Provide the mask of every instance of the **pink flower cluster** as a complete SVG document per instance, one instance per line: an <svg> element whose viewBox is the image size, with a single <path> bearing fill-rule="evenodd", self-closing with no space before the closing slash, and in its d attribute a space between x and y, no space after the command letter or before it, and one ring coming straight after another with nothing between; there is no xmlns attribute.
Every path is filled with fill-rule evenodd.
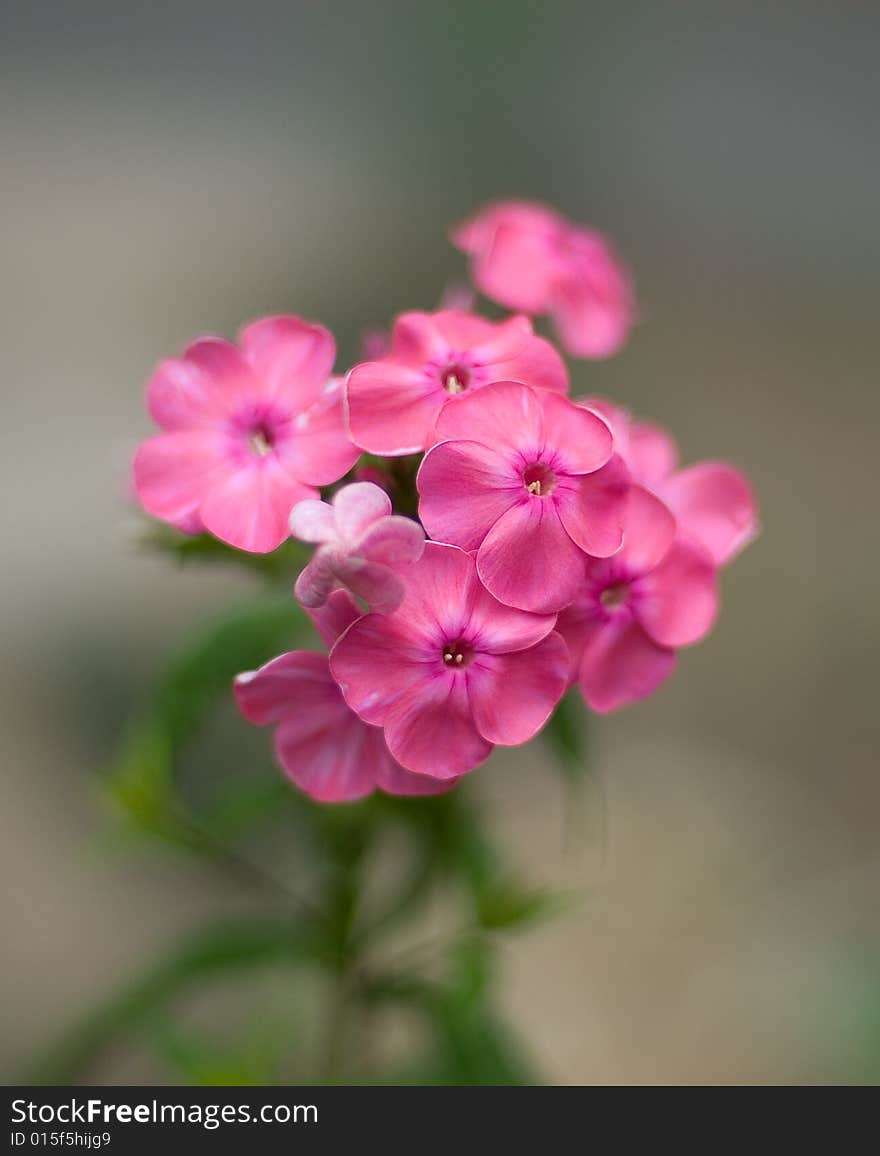
<svg viewBox="0 0 880 1156"><path fill-rule="evenodd" d="M328 331L294 317L274 317L246 326L238 344L206 337L159 366L147 386L148 409L162 431L139 446L134 463L134 488L145 510L187 533L210 533L239 550L268 553L291 535L316 547L294 587L330 654L294 651L236 679L234 690L241 713L256 725L273 725L278 763L301 789L323 802L356 799L376 788L395 794L439 793L484 760L495 746L522 745L545 725L568 686L576 684L590 709L606 713L650 694L671 674L678 650L705 637L717 613L717 572L756 534L757 513L749 485L733 467L712 461L681 469L668 434L601 399L569 400L566 367L552 343L536 335L526 313L550 313L568 349L583 356L608 356L624 341L634 312L628 280L604 239L539 206L508 201L488 207L454 232L455 243L471 255L475 287L521 314L494 323L463 307L398 316L388 342L373 342L374 356L340 378L331 376L336 347Z"/></svg>

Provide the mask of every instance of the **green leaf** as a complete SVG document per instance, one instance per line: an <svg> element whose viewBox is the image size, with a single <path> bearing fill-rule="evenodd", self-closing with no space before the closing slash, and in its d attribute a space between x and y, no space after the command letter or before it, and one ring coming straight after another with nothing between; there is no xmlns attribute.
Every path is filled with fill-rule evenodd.
<svg viewBox="0 0 880 1156"><path fill-rule="evenodd" d="M587 773L587 714L576 688L571 688L558 704L542 735L554 754L561 769L568 779L577 781Z"/></svg>
<svg viewBox="0 0 880 1156"><path fill-rule="evenodd" d="M272 581L290 579L308 558L308 547L292 539L286 541L274 551L266 554L258 554L238 550L209 534L187 535L164 523L157 522L148 524L138 538L141 549L162 553L181 565L198 564L217 564L237 567Z"/></svg>

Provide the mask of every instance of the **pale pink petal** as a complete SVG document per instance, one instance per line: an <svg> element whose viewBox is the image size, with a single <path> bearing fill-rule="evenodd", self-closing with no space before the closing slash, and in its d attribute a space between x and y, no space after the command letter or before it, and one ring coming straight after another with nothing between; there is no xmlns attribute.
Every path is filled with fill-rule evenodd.
<svg viewBox="0 0 880 1156"><path fill-rule="evenodd" d="M392 504L388 494L377 486L366 482L348 484L341 488L335 495L332 502L336 523L340 538L347 543L355 541L376 521L391 514Z"/></svg>
<svg viewBox="0 0 880 1156"><path fill-rule="evenodd" d="M294 587L294 594L300 604L307 609L317 609L325 604L330 594L337 585L336 570L334 564L334 550L325 548L319 549L298 575Z"/></svg>
<svg viewBox="0 0 880 1156"><path fill-rule="evenodd" d="M479 654L466 670L469 701L477 729L488 742L501 745L518 745L531 739L547 721L565 690L569 680L569 656L565 643L558 633L552 632L540 642L528 649L502 655Z"/></svg>
<svg viewBox="0 0 880 1156"><path fill-rule="evenodd" d="M671 507L684 534L695 538L708 549L716 564L720 566L730 561L757 533L757 508L750 486L739 472L725 463L705 462L687 468L669 477L662 487L661 494Z"/></svg>
<svg viewBox="0 0 880 1156"><path fill-rule="evenodd" d="M184 357L162 361L149 379L146 389L148 412L157 425L166 430L186 428L215 422L224 415L223 394L216 380L197 365L193 360Z"/></svg>
<svg viewBox="0 0 880 1156"><path fill-rule="evenodd" d="M300 541L312 543L323 543L333 541L337 539L336 522L333 508L327 503L317 499L306 499L294 506L289 515L289 528L292 535Z"/></svg>
<svg viewBox="0 0 880 1156"><path fill-rule="evenodd" d="M147 439L137 449L133 464L133 484L137 498L148 513L179 526L197 525L199 521L199 508L204 497L216 480L225 476L226 468L222 439L210 431L201 431L184 429Z"/></svg>
<svg viewBox="0 0 880 1156"><path fill-rule="evenodd" d="M436 665L437 657L411 632L411 623L398 613L393 615L368 614L356 621L338 640L331 651L330 668L348 703L357 714L367 722L381 724L391 704L407 689L424 681L427 672Z"/></svg>
<svg viewBox="0 0 880 1156"><path fill-rule="evenodd" d="M261 319L250 324L241 331L240 340L242 351L260 383L260 396L265 399L289 402L293 410L301 411L316 401L332 370L335 354L335 343L331 334L322 326L309 323L295 316L276 316Z"/></svg>
<svg viewBox="0 0 880 1156"><path fill-rule="evenodd" d="M534 497L511 509L498 520L486 536L477 554L477 566L480 578L491 593L507 605L540 613L551 613L561 609L573 600L583 579L583 554L566 532L550 499Z"/></svg>
<svg viewBox="0 0 880 1156"><path fill-rule="evenodd" d="M323 606L316 608L308 608L307 612L324 644L330 649L344 631L364 613L349 592L344 590L335 590L329 596Z"/></svg>
<svg viewBox="0 0 880 1156"><path fill-rule="evenodd" d="M543 415L543 427L545 454L553 453L553 458L564 472L571 474L585 474L595 471L607 463L612 454L613 442L611 431L605 421L590 410L577 405L565 398L553 393L543 393L540 398Z"/></svg>
<svg viewBox="0 0 880 1156"><path fill-rule="evenodd" d="M494 323L471 312L450 310L442 310L432 315L432 323L443 342L442 348L443 352L469 350L475 355L483 343L492 343L500 334L502 342L511 339L504 334L510 322ZM517 323L513 330L521 334L520 320L526 323L531 331L530 323L525 319L516 319ZM486 347L488 355L484 360L495 360Z"/></svg>
<svg viewBox="0 0 880 1156"><path fill-rule="evenodd" d="M289 476L274 457L270 455L229 472L211 487L200 507L201 516L207 530L223 541L248 552L267 553L277 548L289 536L288 519L290 510L297 502L316 495L316 491Z"/></svg>
<svg viewBox="0 0 880 1156"><path fill-rule="evenodd" d="M579 686L586 704L597 713L607 713L629 703L648 696L672 674L676 660L675 651L662 647L653 642L635 620L625 619L618 621L597 622L586 638L580 670Z"/></svg>
<svg viewBox="0 0 880 1156"><path fill-rule="evenodd" d="M619 550L623 541L623 526L629 488L628 472L619 456L614 455L607 464L595 472L567 479L565 485L559 485L552 495L561 521L573 541L584 551L594 557L608 557Z"/></svg>
<svg viewBox="0 0 880 1156"><path fill-rule="evenodd" d="M260 726L278 722L290 712L300 713L309 719L334 700L327 687L337 690L330 679L326 656L309 651L296 651L283 654L254 671L244 672L235 678L232 689L241 714L250 722Z"/></svg>
<svg viewBox="0 0 880 1156"><path fill-rule="evenodd" d="M385 736L390 752L405 769L437 779L455 778L471 770L489 755L492 746L477 731L472 716L463 672L441 671L438 676L425 678L402 694L388 711L384 724Z"/></svg>
<svg viewBox="0 0 880 1156"><path fill-rule="evenodd" d="M715 565L707 551L696 543L680 540L675 543L658 566L639 583L638 616L646 631L658 645L677 648L697 642L709 631L717 614L718 600Z"/></svg>
<svg viewBox="0 0 880 1156"><path fill-rule="evenodd" d="M431 437L436 417L446 395L439 384L433 385L421 370L389 361L379 361L356 366L349 373L346 385L347 412L351 437L355 444L369 452L384 456L398 456L422 451Z"/></svg>
<svg viewBox="0 0 880 1156"><path fill-rule="evenodd" d="M372 611L382 614L388 614L397 609L404 598L405 588L402 580L389 566L369 561L355 555L346 555L337 560L334 567L335 576L339 582L368 605Z"/></svg>
<svg viewBox="0 0 880 1156"><path fill-rule="evenodd" d="M436 446L427 453L418 471L419 515L428 533L437 541L453 543L467 550L478 548L489 529L522 495L523 481L511 463L511 458L486 445L471 441L445 441Z"/></svg>
<svg viewBox="0 0 880 1156"><path fill-rule="evenodd" d="M394 361L411 366L421 367L436 357L442 357L446 350L446 342L437 325L437 315L423 312L413 311L399 315L395 320L392 331L390 355Z"/></svg>
<svg viewBox="0 0 880 1156"><path fill-rule="evenodd" d="M568 227L561 214L541 203L519 199L510 199L493 202L481 209L466 221L455 226L450 231L450 239L454 245L465 253L472 254L491 243L494 233L501 224L515 225L534 234L548 238L557 238L564 235Z"/></svg>
<svg viewBox="0 0 880 1156"><path fill-rule="evenodd" d="M436 421L437 439L474 441L498 450L539 451L543 445L543 413L538 393L520 383L510 381L493 383L454 399L452 403L445 405Z"/></svg>
<svg viewBox="0 0 880 1156"><path fill-rule="evenodd" d="M647 422L633 422L630 427L628 448L626 455L634 480L649 488L654 488L667 478L675 468L678 457L677 447L668 433L660 427Z"/></svg>
<svg viewBox="0 0 880 1156"><path fill-rule="evenodd" d="M408 564L417 561L424 551L425 533L421 525L413 519L398 515L393 515L381 519L368 528L363 535L354 545L352 552L369 561L392 565Z"/></svg>
<svg viewBox="0 0 880 1156"><path fill-rule="evenodd" d="M472 274L475 285L486 296L510 308L529 313L543 313L550 307L560 270L558 254L552 236L519 223L502 222L494 230L490 238L475 253L472 265Z"/></svg>
<svg viewBox="0 0 880 1156"><path fill-rule="evenodd" d="M665 504L653 494L641 486L634 485L629 488L624 519L624 543L617 556L627 573L637 575L651 570L657 566L671 547L676 531L675 519Z"/></svg>
<svg viewBox="0 0 880 1156"><path fill-rule="evenodd" d="M284 458L286 467L298 480L317 487L329 485L338 480L350 470L360 455L358 448L350 440L345 422L342 381L337 380L326 383L317 401L293 420L292 438L279 447L279 454Z"/></svg>

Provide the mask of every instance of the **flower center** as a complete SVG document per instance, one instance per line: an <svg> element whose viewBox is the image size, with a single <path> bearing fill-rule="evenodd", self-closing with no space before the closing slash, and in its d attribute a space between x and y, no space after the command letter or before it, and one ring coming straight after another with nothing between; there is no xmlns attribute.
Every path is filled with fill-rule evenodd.
<svg viewBox="0 0 880 1156"><path fill-rule="evenodd" d="M548 466L540 462L536 462L526 468L522 474L523 485L530 495L537 497L545 497L552 493L556 486L556 476Z"/></svg>
<svg viewBox="0 0 880 1156"><path fill-rule="evenodd" d="M263 457L270 453L274 444L274 433L266 424L261 424L249 430L247 437L248 447L251 453L258 457Z"/></svg>
<svg viewBox="0 0 880 1156"><path fill-rule="evenodd" d="M629 587L627 583L615 583L602 590L599 596L600 604L604 607L610 609L619 607L623 605L627 602L629 595Z"/></svg>
<svg viewBox="0 0 880 1156"><path fill-rule="evenodd" d="M459 365L451 365L441 374L441 382L445 391L453 395L461 393L467 389L470 381L470 376L468 370Z"/></svg>
<svg viewBox="0 0 880 1156"><path fill-rule="evenodd" d="M473 657L473 649L470 644L461 639L445 643L442 649L442 659L445 667L453 669L468 665Z"/></svg>

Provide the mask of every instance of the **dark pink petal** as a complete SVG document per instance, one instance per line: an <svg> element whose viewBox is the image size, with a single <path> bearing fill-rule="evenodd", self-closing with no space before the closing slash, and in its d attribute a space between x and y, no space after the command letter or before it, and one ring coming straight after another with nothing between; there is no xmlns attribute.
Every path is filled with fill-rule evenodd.
<svg viewBox="0 0 880 1156"><path fill-rule="evenodd" d="M471 441L445 441L436 446L427 453L418 472L419 516L428 533L437 541L453 543L467 550L476 549L497 519L521 498L524 488L521 475L515 470L510 454L505 455L487 445Z"/></svg>
<svg viewBox="0 0 880 1156"><path fill-rule="evenodd" d="M647 422L635 422L630 425L628 451L625 455L635 481L649 488L654 488L666 479L675 468L678 457L677 447L668 433L660 427Z"/></svg>
<svg viewBox="0 0 880 1156"><path fill-rule="evenodd" d="M384 758L381 732L362 723L345 704L335 687L336 703L324 713L308 718L300 714L289 714L279 725L275 735L275 753L278 761L290 779L304 792L319 802L346 802L365 797L374 789L377 766Z"/></svg>
<svg viewBox="0 0 880 1156"><path fill-rule="evenodd" d="M521 610L501 603L477 580L471 584L468 601L469 609L467 636L476 650L489 655L498 655L533 647L547 636L555 626L556 614L538 614Z"/></svg>
<svg viewBox="0 0 880 1156"><path fill-rule="evenodd" d="M721 566L730 561L757 533L758 523L756 504L750 486L739 472L725 463L705 462L687 468L669 477L662 487L661 494L670 505L684 534L695 538L707 548L717 565Z"/></svg>
<svg viewBox="0 0 880 1156"><path fill-rule="evenodd" d="M563 471L570 474L586 474L597 470L606 464L611 457L613 446L612 434L606 422L590 410L577 405L565 398L553 393L544 393L540 399L543 412L543 431L546 454L552 453Z"/></svg>
<svg viewBox="0 0 880 1156"><path fill-rule="evenodd" d="M200 507L202 519L207 530L220 539L239 549L256 553L267 553L277 548L289 535L288 518L291 508L302 499L316 496L316 491L294 479L284 471L277 459L270 455L229 472L211 486Z"/></svg>
<svg viewBox="0 0 880 1156"><path fill-rule="evenodd" d="M638 617L647 632L658 645L676 648L696 643L710 630L718 610L718 600L715 565L707 551L696 543L679 539L670 549L661 563L639 584Z"/></svg>
<svg viewBox="0 0 880 1156"><path fill-rule="evenodd" d="M147 512L168 522L181 526L198 524L200 504L210 487L225 476L227 468L224 456L222 439L212 432L184 429L151 438L141 443L136 452L133 465L133 484L138 499Z"/></svg>
<svg viewBox="0 0 880 1156"><path fill-rule="evenodd" d="M551 499L534 497L511 509L496 522L482 543L477 554L477 568L481 579L491 594L507 605L540 613L556 612L573 600L583 580L583 554L567 534Z"/></svg>
<svg viewBox="0 0 880 1156"><path fill-rule="evenodd" d="M319 549L298 575L294 587L294 594L299 603L306 609L317 609L324 605L337 584L336 570L334 565L335 551L332 547L328 549Z"/></svg>
<svg viewBox="0 0 880 1156"><path fill-rule="evenodd" d="M529 649L501 655L480 654L466 670L470 705L478 731L488 742L501 745L518 745L531 739L547 721L568 685L569 675L569 656L565 643L558 633L553 632Z"/></svg>
<svg viewBox="0 0 880 1156"><path fill-rule="evenodd" d="M337 536L336 521L333 509L329 504L317 499L307 499L300 502L291 510L289 518L289 528L292 536L301 541L312 543L323 543L335 541Z"/></svg>
<svg viewBox="0 0 880 1156"><path fill-rule="evenodd" d="M431 437L437 415L445 397L442 387L433 385L421 370L391 361L362 363L350 371L346 385L347 410L351 437L355 444L369 452L384 456L398 456L422 451Z"/></svg>
<svg viewBox="0 0 880 1156"><path fill-rule="evenodd" d="M333 703L339 693L329 677L327 656L308 651L294 651L277 657L255 671L245 672L236 677L233 684L234 695L240 711L247 720L256 725L276 723L291 712L301 713L307 717L323 712L328 703Z"/></svg>
<svg viewBox="0 0 880 1156"><path fill-rule="evenodd" d="M460 636L469 620L470 606L479 587L474 558L456 546L427 541L421 558L401 572L406 586L405 598L394 619L404 624L412 640L420 639L420 644L434 660L444 640Z"/></svg>
<svg viewBox="0 0 880 1156"><path fill-rule="evenodd" d="M376 521L391 514L392 504L388 494L377 486L367 482L360 482L343 486L334 496L332 505L339 535L347 544L359 538Z"/></svg>
<svg viewBox="0 0 880 1156"><path fill-rule="evenodd" d="M403 581L389 566L365 560L356 556L344 555L335 563L334 572L339 582L368 605L372 611L382 614L388 614L397 609L404 598L405 590Z"/></svg>
<svg viewBox="0 0 880 1156"><path fill-rule="evenodd" d="M559 613L555 629L563 638L569 651L570 661L570 682L578 681L584 649L600 622L601 617L595 599L586 594L578 598Z"/></svg>
<svg viewBox="0 0 880 1156"><path fill-rule="evenodd" d="M423 774L414 774L403 769L387 751L383 732L377 728L372 728L386 747L387 759L380 764L376 776L377 787L388 794L402 796L427 796L445 793L456 785L457 779L435 779Z"/></svg>
<svg viewBox="0 0 880 1156"><path fill-rule="evenodd" d="M335 343L331 334L322 326L309 323L295 316L277 316L260 319L245 327L239 335L242 351L260 383L259 396L266 400L289 402L293 411L300 412L315 402L331 373L335 356Z"/></svg>
<svg viewBox="0 0 880 1156"><path fill-rule="evenodd" d="M450 672L441 670L438 676L423 680L403 693L388 711L384 724L385 736L390 752L405 769L437 779L455 778L471 770L489 755L492 746L477 731L472 716L463 672Z"/></svg>
<svg viewBox="0 0 880 1156"><path fill-rule="evenodd" d="M653 642L635 620L623 619L619 621L597 622L586 638L580 669L579 687L584 700L591 709L599 713L606 713L649 695L671 675L677 659L674 650L662 647Z"/></svg>
<svg viewBox="0 0 880 1156"><path fill-rule="evenodd" d="M457 398L445 405L436 421L436 434L438 439L475 441L502 452L532 449L538 451L543 445L543 413L538 393L520 383L510 381L493 383Z"/></svg>
<svg viewBox="0 0 880 1156"><path fill-rule="evenodd" d="M617 557L629 575L640 575L655 568L667 553L672 544L676 531L676 522L666 505L657 497L641 486L632 485L628 492L624 522L624 543Z"/></svg>
<svg viewBox="0 0 880 1156"><path fill-rule="evenodd" d="M323 606L306 610L323 642L330 649L344 631L364 613L347 590L335 590L329 596Z"/></svg>
<svg viewBox="0 0 880 1156"><path fill-rule="evenodd" d="M294 419L292 430L292 438L281 445L278 452L284 459L287 467L297 479L311 486L324 486L335 482L350 470L360 455L358 448L350 440L345 420L342 385L340 379L325 384L317 401Z"/></svg>
<svg viewBox="0 0 880 1156"><path fill-rule="evenodd" d="M330 656L330 668L348 703L361 718L370 723L381 723L393 702L406 690L425 681L436 662L436 657L410 629L410 624L399 612L392 615L368 614L356 621L336 642Z"/></svg>
<svg viewBox="0 0 880 1156"><path fill-rule="evenodd" d="M559 517L567 532L580 549L594 557L609 557L619 550L623 541L623 525L629 488L628 472L619 456L614 455L607 464L595 472L567 479L567 484L559 486L552 496L556 503Z"/></svg>

